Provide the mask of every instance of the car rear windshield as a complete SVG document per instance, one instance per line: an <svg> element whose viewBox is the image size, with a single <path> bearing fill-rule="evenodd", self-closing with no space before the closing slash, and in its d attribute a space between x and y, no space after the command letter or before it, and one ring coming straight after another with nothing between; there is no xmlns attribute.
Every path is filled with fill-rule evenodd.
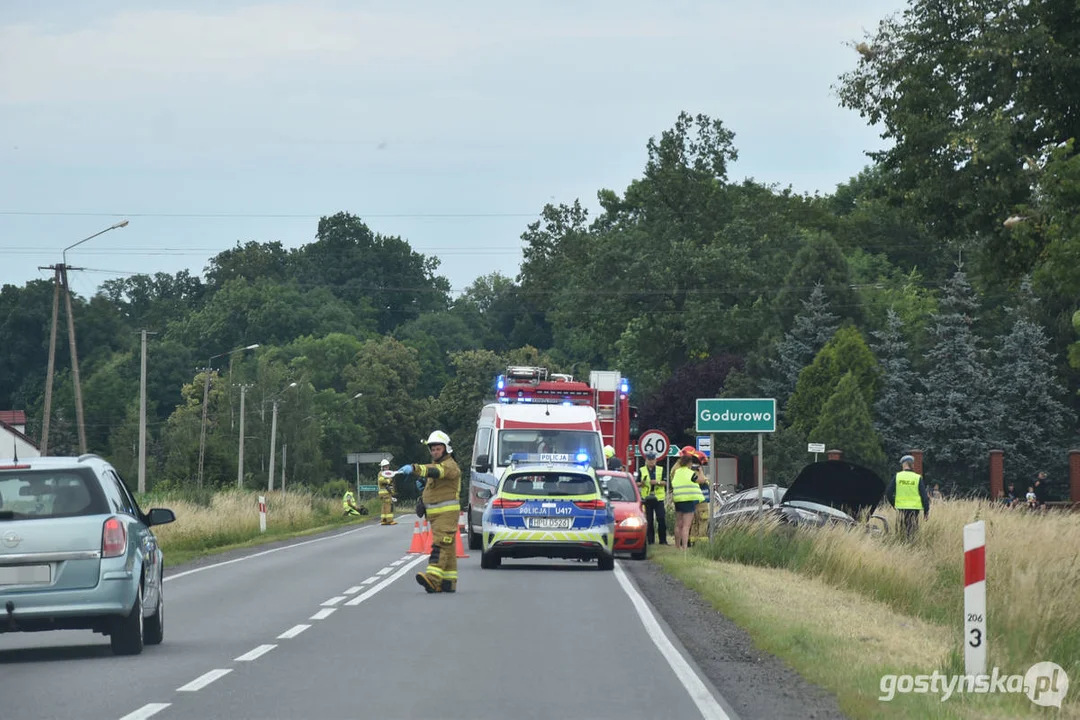
<svg viewBox="0 0 1080 720"><path fill-rule="evenodd" d="M597 487L595 482L590 476L577 473L561 473L557 471L522 474L515 474L507 477L504 481L502 487L502 492L511 494L558 497L588 495L597 493Z"/></svg>
<svg viewBox="0 0 1080 720"><path fill-rule="evenodd" d="M625 476L610 476L602 478L601 482L606 484L609 500L617 502L633 502L637 500L637 496L635 492L632 480Z"/></svg>
<svg viewBox="0 0 1080 720"><path fill-rule="evenodd" d="M88 468L70 468L66 469L0 470L0 521L70 517L109 513L107 501L99 486L92 470Z"/></svg>

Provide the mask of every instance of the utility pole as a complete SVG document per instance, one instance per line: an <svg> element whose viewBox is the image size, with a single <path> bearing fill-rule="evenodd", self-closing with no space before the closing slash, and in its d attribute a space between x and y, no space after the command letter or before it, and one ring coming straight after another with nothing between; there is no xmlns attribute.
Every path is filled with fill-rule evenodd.
<svg viewBox="0 0 1080 720"><path fill-rule="evenodd" d="M286 472L287 450L287 442L283 446L282 468L281 479L281 490L284 497L286 486Z"/></svg>
<svg viewBox="0 0 1080 720"><path fill-rule="evenodd" d="M277 414L278 410L278 401L276 398L273 403L270 455L268 481L268 491L273 492L275 463Z"/></svg>
<svg viewBox="0 0 1080 720"><path fill-rule="evenodd" d="M239 431L238 466L237 483L237 487L242 489L243 485L244 471L245 427L245 399L247 386L242 384L240 387L240 408Z"/></svg>
<svg viewBox="0 0 1080 720"><path fill-rule="evenodd" d="M203 485L203 472L205 452L206 430L207 422L208 400L210 385L210 363L209 360L204 370L205 375L204 382L204 390L202 402L202 416L200 428L200 446L197 483L198 488L201 489Z"/></svg>
<svg viewBox="0 0 1080 720"><path fill-rule="evenodd" d="M43 424L41 444L41 457L48 456L48 452L51 412L53 380L55 365L55 357L60 289L59 270L54 268L54 293L51 326L46 386L45 391Z"/></svg>
<svg viewBox="0 0 1080 720"><path fill-rule="evenodd" d="M138 485L138 493L146 493L146 444L147 424L146 415L147 393L147 335L157 335L144 329L140 331L141 339L140 401L139 434Z"/></svg>
<svg viewBox="0 0 1080 720"><path fill-rule="evenodd" d="M50 353L47 373L41 455L47 456L51 413L53 375L55 368L55 342L57 327L60 286L63 285L65 300L76 406L76 410L80 448L80 454L85 454L87 449L81 387L70 289L67 270L80 270L84 268L72 268L66 262L66 252L87 241L112 230L125 227L130 223L124 220L66 247L63 251L61 264L40 268L54 270L54 300L50 341Z"/></svg>

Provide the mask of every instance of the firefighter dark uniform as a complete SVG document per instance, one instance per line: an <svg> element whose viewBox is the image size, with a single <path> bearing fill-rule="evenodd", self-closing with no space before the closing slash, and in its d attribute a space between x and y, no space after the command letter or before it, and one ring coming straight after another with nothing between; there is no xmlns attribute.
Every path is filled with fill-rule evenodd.
<svg viewBox="0 0 1080 720"><path fill-rule="evenodd" d="M925 517L929 514L930 498L923 477L913 471L914 458L910 456L905 456L901 459L903 470L898 472L886 492L886 496L900 515L900 524L903 531L908 537L913 536L918 529L920 511Z"/></svg>
<svg viewBox="0 0 1080 720"><path fill-rule="evenodd" d="M381 512L381 525L394 525L398 524L394 518L393 509L393 477L383 477L382 471L377 478L378 488L378 494L382 503ZM387 462L384 467L388 466Z"/></svg>
<svg viewBox="0 0 1080 720"><path fill-rule="evenodd" d="M426 570L416 575L417 582L429 593L456 593L457 572L456 539L460 509L461 472L456 462L451 456L450 438L440 430L432 433L427 442L428 446L441 445L445 448L440 459L433 463L409 467L412 474L426 479L422 495L425 512L431 526L432 538L432 550Z"/></svg>
<svg viewBox="0 0 1080 720"><path fill-rule="evenodd" d="M647 520L647 544L654 544L654 527L659 538L660 544L667 545L666 515L665 505L666 487L663 467L658 465L651 467L647 463L639 469L638 480ZM645 456L647 461L655 458L655 454L650 453Z"/></svg>
<svg viewBox="0 0 1080 720"><path fill-rule="evenodd" d="M698 482L704 499L696 505L694 519L691 525L690 538L691 545L695 542L708 543L708 529L711 493L711 489L708 482Z"/></svg>

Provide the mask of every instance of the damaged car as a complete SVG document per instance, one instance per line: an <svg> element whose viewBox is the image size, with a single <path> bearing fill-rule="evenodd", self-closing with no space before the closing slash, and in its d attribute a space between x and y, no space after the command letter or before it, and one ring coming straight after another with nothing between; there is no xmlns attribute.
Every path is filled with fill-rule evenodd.
<svg viewBox="0 0 1080 720"><path fill-rule="evenodd" d="M884 517L874 513L884 498L886 483L877 473L865 467L844 460L827 460L806 465L787 488L774 484L762 486L762 504L765 517L773 517L785 524L797 526L821 526L836 524L854 527L863 524L874 534L888 533L888 522ZM756 519L759 506L757 487L730 496L715 513L712 520L714 528L740 521L751 521Z"/></svg>

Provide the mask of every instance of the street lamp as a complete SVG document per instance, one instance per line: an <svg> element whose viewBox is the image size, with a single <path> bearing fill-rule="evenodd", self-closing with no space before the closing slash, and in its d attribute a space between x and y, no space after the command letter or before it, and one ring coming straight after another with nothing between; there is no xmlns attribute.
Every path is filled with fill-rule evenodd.
<svg viewBox="0 0 1080 720"><path fill-rule="evenodd" d="M270 455L268 481L268 491L272 491L273 487L276 445L276 431L277 419L279 396L289 389L297 387L298 383L292 382L283 390L274 396L272 418Z"/></svg>
<svg viewBox="0 0 1080 720"><path fill-rule="evenodd" d="M91 239L115 229L126 227L129 221L124 220L66 247L62 252L62 265L49 267L54 270L54 298L52 314L47 374L44 403L44 411L41 448L40 454L44 457L48 455L53 379L55 364L55 354L60 288L63 287L68 325L70 350L80 448L80 454L86 454L87 448L80 378L78 362L75 332L67 272L66 252Z"/></svg>
<svg viewBox="0 0 1080 720"><path fill-rule="evenodd" d="M203 483L203 475L204 465L208 402L208 398L210 385L210 375L212 363L214 359L231 355L235 353L258 348L260 344L253 344L243 347L237 348L228 352L215 355L210 357L205 368L204 391L202 407L202 414L200 436L200 443L198 473L198 488L202 489Z"/></svg>

